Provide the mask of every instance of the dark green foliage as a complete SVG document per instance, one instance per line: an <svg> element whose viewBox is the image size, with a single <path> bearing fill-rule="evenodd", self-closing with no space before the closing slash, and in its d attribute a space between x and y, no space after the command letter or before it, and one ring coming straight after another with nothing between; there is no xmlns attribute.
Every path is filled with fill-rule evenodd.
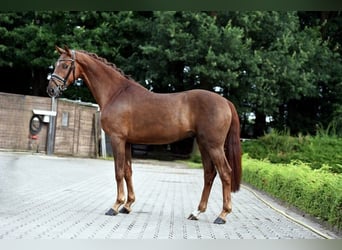
<svg viewBox="0 0 342 250"><path fill-rule="evenodd" d="M342 173L342 156L341 152L342 148L342 138L320 134L316 136L304 136L300 135L296 137L291 136L287 133L278 133L274 131L273 132L262 137L256 140L251 140L243 143L243 151L253 158L261 160L266 159L273 163L290 163L291 161L298 160L306 163L313 169L325 168L334 173Z"/></svg>
<svg viewBox="0 0 342 250"><path fill-rule="evenodd" d="M48 67L55 62L58 56L54 49L55 45L63 46L65 44L74 49L81 49L96 53L114 63L126 73L146 87L156 92L172 92L198 88L213 90L230 99L236 106L241 117L244 133L249 129L254 137L262 136L267 127L265 117L273 117L272 127L279 129L289 128L292 133L315 133L315 124L322 124L325 128L332 120L341 128L342 93L341 28L342 23L341 12L252 11L148 11L144 12L130 11L28 11L26 12L0 12L0 71L3 80L0 80L0 91L45 96L46 91ZM64 92L64 97L86 101L93 101L86 87ZM253 124L247 118L251 112L257 116ZM11 79L10 85L6 79Z"/></svg>

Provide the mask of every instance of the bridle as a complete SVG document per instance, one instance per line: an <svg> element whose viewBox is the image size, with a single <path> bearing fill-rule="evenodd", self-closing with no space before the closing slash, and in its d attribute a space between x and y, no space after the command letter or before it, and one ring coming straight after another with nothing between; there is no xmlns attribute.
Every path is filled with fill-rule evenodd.
<svg viewBox="0 0 342 250"><path fill-rule="evenodd" d="M74 50L72 50L71 53L71 59L59 59L58 62L63 61L71 61L71 64L67 73L65 77L64 78L54 73L52 74L50 79L56 84L57 88L61 91L63 91L67 89L67 81L72 71L73 75L73 81L75 81L75 59L76 59ZM56 80L57 80L60 82L62 82L62 84L58 84Z"/></svg>

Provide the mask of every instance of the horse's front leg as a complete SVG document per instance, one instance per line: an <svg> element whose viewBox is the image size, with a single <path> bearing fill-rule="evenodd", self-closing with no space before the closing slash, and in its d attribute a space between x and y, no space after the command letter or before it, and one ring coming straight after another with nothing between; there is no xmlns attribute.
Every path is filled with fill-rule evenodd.
<svg viewBox="0 0 342 250"><path fill-rule="evenodd" d="M125 202L124 185L124 181L125 165L125 141L122 140L115 137L112 137L111 141L112 145L114 158L115 172L115 176L117 187L117 197L116 201L112 207L112 208L107 211L105 215L117 215L119 211L119 207Z"/></svg>
<svg viewBox="0 0 342 250"><path fill-rule="evenodd" d="M124 178L126 183L127 191L127 200L125 204L119 212L127 214L131 212L131 206L135 200L135 196L133 187L132 172L132 166L131 157L132 159L131 150L131 146L128 142L126 145L126 150L125 155L126 155L125 159L125 163Z"/></svg>

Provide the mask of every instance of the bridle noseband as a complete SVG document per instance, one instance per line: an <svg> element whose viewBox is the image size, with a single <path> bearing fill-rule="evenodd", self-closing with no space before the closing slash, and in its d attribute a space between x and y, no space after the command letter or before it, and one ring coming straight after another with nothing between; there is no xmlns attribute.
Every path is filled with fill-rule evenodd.
<svg viewBox="0 0 342 250"><path fill-rule="evenodd" d="M66 90L67 86L67 81L72 71L73 73L73 78L75 82L75 51L73 50L72 49L71 54L72 55L71 59L61 59L57 61L71 61L71 64L67 73L65 77L64 78L54 73L51 76L51 80L57 85L58 89L59 89L62 91ZM57 80L63 83L62 85L56 83L58 82L54 81Z"/></svg>

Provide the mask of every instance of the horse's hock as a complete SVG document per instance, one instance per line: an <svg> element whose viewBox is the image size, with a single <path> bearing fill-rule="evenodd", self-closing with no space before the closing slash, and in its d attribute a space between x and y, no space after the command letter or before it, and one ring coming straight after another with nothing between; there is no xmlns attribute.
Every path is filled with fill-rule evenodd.
<svg viewBox="0 0 342 250"><path fill-rule="evenodd" d="M49 122L44 122L39 130L36 134L32 134L30 120L34 115L33 110L51 110L51 98L4 93L0 93L0 113L1 117L0 136L0 150L29 151L42 153L46 153L48 136ZM72 101L64 99L57 99L57 113L54 135L54 154L87 157L94 157L98 156L99 124L98 106L93 104Z"/></svg>

